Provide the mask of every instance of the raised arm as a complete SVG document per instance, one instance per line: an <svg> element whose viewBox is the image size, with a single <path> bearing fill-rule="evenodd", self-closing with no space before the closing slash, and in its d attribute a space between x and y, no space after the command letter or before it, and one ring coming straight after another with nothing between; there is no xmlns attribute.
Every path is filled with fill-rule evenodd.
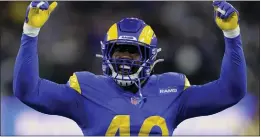
<svg viewBox="0 0 261 137"><path fill-rule="evenodd" d="M14 71L13 82L13 89L14 95L24 103L34 109L39 111L43 113L50 114L60 115L68 117L71 117L71 109L75 109L78 107L76 103L80 101L80 95L77 91L70 87L70 81L67 86L67 84L59 84L43 79L39 78L39 68L37 46L38 36L37 36L40 29L36 27L42 27L40 26L36 26L31 24L27 21L24 25L24 32L22 35L20 48L16 59ZM39 5L40 2L32 2L31 6ZM49 5L45 5L45 3L39 6L45 8ZM56 5L50 5L53 9ZM37 10L36 8L30 10ZM36 22L38 20L33 20Z"/></svg>
<svg viewBox="0 0 261 137"><path fill-rule="evenodd" d="M188 81L185 77L186 88L181 94L179 101L180 106L179 109L179 122L192 117L208 115L214 114L234 105L242 99L246 93L247 89L246 78L247 80L246 71L246 65L242 45L239 26L237 23L238 20L237 13L231 5L226 2L214 2L214 6L221 7L224 8L220 10L225 10L226 16L219 15L216 19L217 25L222 29L224 33L225 45L225 52L222 63L221 72L219 79L209 83L202 85L196 85L190 86ZM223 26L228 24L229 22L231 27ZM227 18L227 20L223 20L220 18ZM233 26L234 22L237 24Z"/></svg>

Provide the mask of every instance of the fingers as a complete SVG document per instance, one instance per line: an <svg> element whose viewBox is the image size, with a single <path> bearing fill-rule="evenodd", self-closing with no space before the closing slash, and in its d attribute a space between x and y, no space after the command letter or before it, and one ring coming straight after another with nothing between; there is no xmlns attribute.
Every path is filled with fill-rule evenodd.
<svg viewBox="0 0 261 137"><path fill-rule="evenodd" d="M35 6L40 9L45 10L48 8L48 3L46 2L40 1L42 2L40 2Z"/></svg>
<svg viewBox="0 0 261 137"><path fill-rule="evenodd" d="M227 18L231 16L233 12L234 14L235 10L232 8L230 8L230 10L229 8L224 16L224 18Z"/></svg>
<svg viewBox="0 0 261 137"><path fill-rule="evenodd" d="M57 7L58 3L56 1L52 3L51 3L48 10L49 12L49 14L53 12L53 10Z"/></svg>
<svg viewBox="0 0 261 137"><path fill-rule="evenodd" d="M222 18L222 14L223 16L226 12L227 11L223 10L225 5L225 2L221 1L217 1L213 2L213 5L216 5L214 6L215 8L214 7L215 11L216 12L218 13L216 15L220 18Z"/></svg>
<svg viewBox="0 0 261 137"><path fill-rule="evenodd" d="M30 8L35 8L43 10L47 10L49 6L48 2L46 1L32 1L30 5Z"/></svg>
<svg viewBox="0 0 261 137"><path fill-rule="evenodd" d="M213 1L212 5L215 7L217 7L220 3L222 1Z"/></svg>
<svg viewBox="0 0 261 137"><path fill-rule="evenodd" d="M32 1L30 5L30 8L38 10L40 9L43 10L48 10L49 14L53 12L53 11L57 6L58 3L56 1L51 3L49 6L49 3L46 1Z"/></svg>
<svg viewBox="0 0 261 137"><path fill-rule="evenodd" d="M224 19L226 19L232 15L232 13L237 12L235 8L230 4L224 1L213 1L214 11L215 9L216 14L213 14L219 18Z"/></svg>
<svg viewBox="0 0 261 137"><path fill-rule="evenodd" d="M226 1L224 0L213 0L212 6L213 4L214 8L216 6L217 7L222 3Z"/></svg>

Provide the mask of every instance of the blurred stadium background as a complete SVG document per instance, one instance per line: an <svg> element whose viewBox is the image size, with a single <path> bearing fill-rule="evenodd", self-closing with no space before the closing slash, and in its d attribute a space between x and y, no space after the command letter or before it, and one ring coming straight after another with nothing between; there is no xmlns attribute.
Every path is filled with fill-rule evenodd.
<svg viewBox="0 0 261 137"><path fill-rule="evenodd" d="M59 83L66 83L70 75L76 71L90 71L97 74L101 74L101 64L100 60L95 58L95 54L100 52L100 48L99 41L103 38L108 28L114 23L125 17L137 17L142 19L152 26L159 40L159 45L163 50L160 55L166 62L156 65L156 73L161 73L169 71L173 71L185 73L192 84L203 84L209 81L214 80L219 76L221 61L224 51L224 47L223 34L216 26L213 20L213 10L211 1L199 2L177 2L172 2L59 2L58 7L51 17L48 22L41 30L39 38L40 74L42 77ZM76 123L63 117L44 115L29 108L12 96L12 75L15 58L18 51L24 18L25 12L29 2L10 1L8 2L0 2L1 42L1 135L82 135L82 134ZM176 135L259 135L259 127L260 67L260 1L255 2L230 2L239 10L241 19L240 24L245 56L247 63L248 85L248 95L238 104L226 110L214 115L186 120L178 127L174 133Z"/></svg>

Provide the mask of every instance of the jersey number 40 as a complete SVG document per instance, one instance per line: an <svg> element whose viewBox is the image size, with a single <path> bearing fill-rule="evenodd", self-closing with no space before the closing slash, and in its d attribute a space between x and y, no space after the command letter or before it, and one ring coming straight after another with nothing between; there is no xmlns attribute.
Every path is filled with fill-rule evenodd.
<svg viewBox="0 0 261 137"><path fill-rule="evenodd" d="M111 123L108 129L107 128L106 136L115 136L118 130L119 130L119 135L122 136L130 136L130 116L128 115L118 115L116 116L115 116L111 122ZM147 136L150 134L151 130L154 126L158 126L161 130L162 134L162 136L168 136L169 134L169 132L166 124L165 119L159 116L151 116L147 118L143 121L143 123L139 132L139 136Z"/></svg>

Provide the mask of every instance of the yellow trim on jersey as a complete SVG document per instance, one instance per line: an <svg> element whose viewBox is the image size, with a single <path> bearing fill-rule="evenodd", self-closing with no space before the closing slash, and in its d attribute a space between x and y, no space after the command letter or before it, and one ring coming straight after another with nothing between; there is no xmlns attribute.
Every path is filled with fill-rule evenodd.
<svg viewBox="0 0 261 137"><path fill-rule="evenodd" d="M151 41L154 35L154 32L151 27L147 25L147 26L144 27L139 37L138 41L149 45L151 44Z"/></svg>
<svg viewBox="0 0 261 137"><path fill-rule="evenodd" d="M70 87L74 89L75 90L80 94L82 93L81 90L77 77L75 73L72 74L74 75L70 77L69 82Z"/></svg>
<svg viewBox="0 0 261 137"><path fill-rule="evenodd" d="M191 86L189 81L185 75L185 77L184 90Z"/></svg>
<svg viewBox="0 0 261 137"><path fill-rule="evenodd" d="M112 25L107 33L107 41L114 40L118 38L118 33L117 24L116 23Z"/></svg>

